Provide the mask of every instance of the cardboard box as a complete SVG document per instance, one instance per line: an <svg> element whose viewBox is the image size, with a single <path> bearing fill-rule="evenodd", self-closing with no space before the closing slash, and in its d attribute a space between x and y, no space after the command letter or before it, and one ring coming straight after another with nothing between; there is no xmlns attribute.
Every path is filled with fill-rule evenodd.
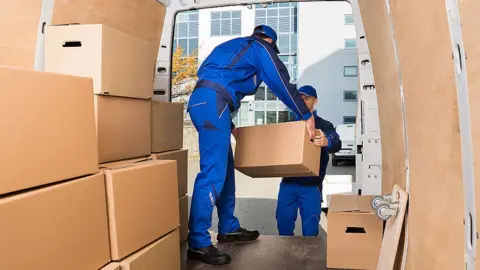
<svg viewBox="0 0 480 270"><path fill-rule="evenodd" d="M91 176L7 197L0 198L0 215L3 219L0 223L0 252L2 258L0 262L0 269L27 269L70 270L99 269L110 261L104 175L97 174Z"/></svg>
<svg viewBox="0 0 480 270"><path fill-rule="evenodd" d="M150 155L150 137L151 133L150 120L150 100L126 98L97 95L94 96L97 120L98 148L98 154L99 162L102 163Z"/></svg>
<svg viewBox="0 0 480 270"><path fill-rule="evenodd" d="M373 196L343 195L332 195L330 202L328 215L327 260L327 268L357 269L376 269L381 247L383 230L383 223L376 215L370 206L370 202Z"/></svg>
<svg viewBox="0 0 480 270"><path fill-rule="evenodd" d="M183 149L179 150L157 154L153 154L152 157L157 160L173 160L177 161L178 188L178 196L179 198L187 194L188 190L188 149Z"/></svg>
<svg viewBox="0 0 480 270"><path fill-rule="evenodd" d="M181 270L180 255L179 233L177 229L166 236L139 251L120 262L122 270L159 270L163 269L168 270Z"/></svg>
<svg viewBox="0 0 480 270"><path fill-rule="evenodd" d="M122 270L120 264L119 264L115 262L113 262L102 268L99 270Z"/></svg>
<svg viewBox="0 0 480 270"><path fill-rule="evenodd" d="M180 234L180 243L186 242L188 238L189 228L188 219L189 221L188 200L188 196L186 195L179 199L180 220L180 226L179 230Z"/></svg>
<svg viewBox="0 0 480 270"><path fill-rule="evenodd" d="M184 115L183 104L176 103L152 101L152 153L164 152L183 148L183 119Z"/></svg>
<svg viewBox="0 0 480 270"><path fill-rule="evenodd" d="M0 163L2 167L0 171L0 194L3 194L98 172L97 141L95 134L95 123L93 102L91 94L92 84L91 79L31 71L14 68L0 67L0 83L2 87L0 101Z"/></svg>
<svg viewBox="0 0 480 270"><path fill-rule="evenodd" d="M176 161L161 161L149 160L151 161L135 162L126 161L121 164L116 162L115 166L103 165L106 178L111 255L113 260L119 260L125 257L171 231L179 227L180 223L179 216Z"/></svg>
<svg viewBox="0 0 480 270"><path fill-rule="evenodd" d="M235 166L237 170L249 176L258 178L265 177L313 176L318 176L320 163L320 148L316 146L309 140L309 136L303 121L247 127L238 128L238 134L236 142L235 161Z"/></svg>
<svg viewBox="0 0 480 270"><path fill-rule="evenodd" d="M70 75L93 78L95 94L140 98L150 98L153 94L153 81L158 51L158 47L154 46L150 43L137 37L130 35L105 25L94 24L92 25L78 25L48 26L46 30L45 71Z"/></svg>
<svg viewBox="0 0 480 270"><path fill-rule="evenodd" d="M0 51L0 65L13 66L43 71L44 49L44 26L52 24L105 24L109 26L151 42L158 50L160 38L161 38L166 8L155 0L140 0L136 1L124 0L109 1L87 0L16 0L14 1L1 1L0 6Z"/></svg>

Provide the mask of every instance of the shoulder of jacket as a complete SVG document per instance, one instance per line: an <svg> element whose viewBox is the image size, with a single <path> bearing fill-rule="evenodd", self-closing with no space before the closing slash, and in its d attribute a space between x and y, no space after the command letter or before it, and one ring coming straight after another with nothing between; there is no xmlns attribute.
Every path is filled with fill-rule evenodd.
<svg viewBox="0 0 480 270"><path fill-rule="evenodd" d="M318 116L315 116L315 118L316 122L324 128L327 128L334 129L334 125L329 121L322 118Z"/></svg>

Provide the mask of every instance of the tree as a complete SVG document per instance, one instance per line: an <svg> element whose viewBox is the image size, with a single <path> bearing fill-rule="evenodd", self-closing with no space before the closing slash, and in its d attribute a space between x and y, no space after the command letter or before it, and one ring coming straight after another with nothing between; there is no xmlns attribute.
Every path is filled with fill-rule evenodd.
<svg viewBox="0 0 480 270"><path fill-rule="evenodd" d="M198 60L198 55L197 51L196 51L189 55L184 55L184 49L180 46L176 48L173 54L172 63L172 78L171 82L172 86L172 100L176 100L178 102L185 103L190 95L193 91L197 80Z"/></svg>

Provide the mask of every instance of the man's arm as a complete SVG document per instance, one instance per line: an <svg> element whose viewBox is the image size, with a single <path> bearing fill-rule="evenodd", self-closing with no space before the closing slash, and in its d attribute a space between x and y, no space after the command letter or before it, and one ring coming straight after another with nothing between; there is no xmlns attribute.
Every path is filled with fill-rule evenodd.
<svg viewBox="0 0 480 270"><path fill-rule="evenodd" d="M322 130L324 133L328 141L328 145L324 147L327 148L328 152L331 153L335 153L341 150L342 144L342 142L332 123L328 121L324 120L323 126L325 127Z"/></svg>
<svg viewBox="0 0 480 270"><path fill-rule="evenodd" d="M261 41L256 41L259 46L257 50L258 56L256 64L259 76L273 92L287 107L298 115L301 119L306 120L311 119L312 114L302 99L295 85L289 83L290 77L284 64L280 60L272 47L267 44L265 44Z"/></svg>

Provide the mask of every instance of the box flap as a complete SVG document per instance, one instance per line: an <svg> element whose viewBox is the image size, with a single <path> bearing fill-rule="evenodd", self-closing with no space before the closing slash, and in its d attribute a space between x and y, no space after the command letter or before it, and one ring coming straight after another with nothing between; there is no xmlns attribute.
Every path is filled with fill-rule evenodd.
<svg viewBox="0 0 480 270"><path fill-rule="evenodd" d="M152 160L154 159L150 156L147 157L134 159L132 159L119 161L107 163L104 163L99 165L99 169L116 169L128 167L138 163Z"/></svg>
<svg viewBox="0 0 480 270"><path fill-rule="evenodd" d="M370 206L370 202L373 196L348 195L347 195L332 195L329 206L329 212L333 213L342 212L359 212L370 213L374 211Z"/></svg>

